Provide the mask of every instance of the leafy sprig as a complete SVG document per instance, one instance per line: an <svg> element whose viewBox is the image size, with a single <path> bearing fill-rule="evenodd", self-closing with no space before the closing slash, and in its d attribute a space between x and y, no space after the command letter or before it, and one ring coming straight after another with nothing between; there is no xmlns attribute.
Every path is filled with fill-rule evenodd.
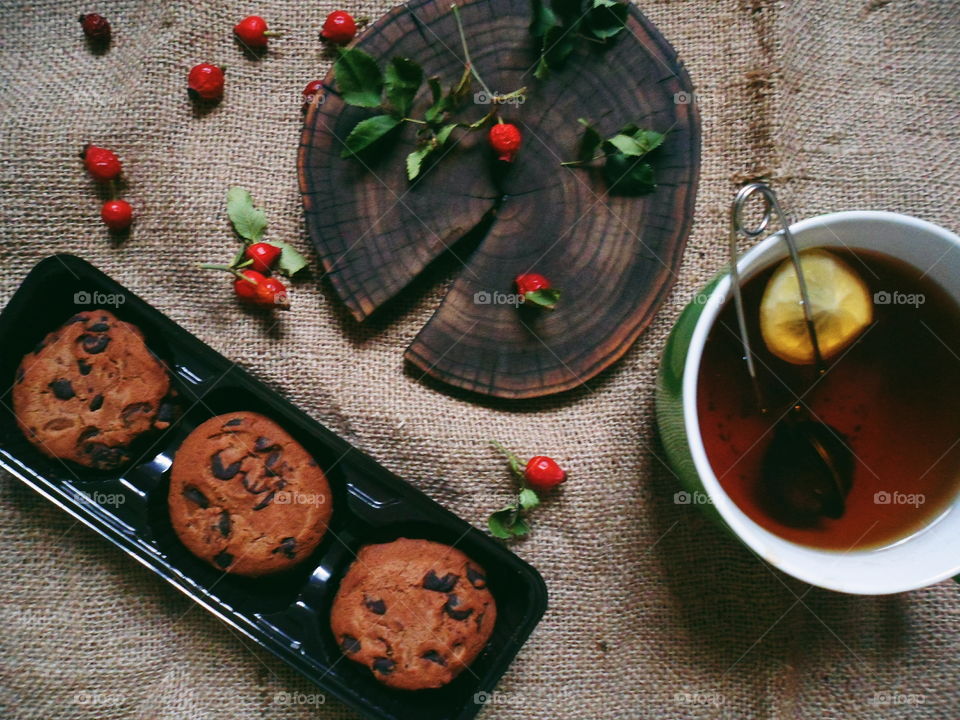
<svg viewBox="0 0 960 720"><path fill-rule="evenodd" d="M378 110L378 114L358 122L345 139L341 158L357 157L406 123L417 125L417 148L406 157L407 178L412 181L421 174L428 159L448 142L454 130L459 128L468 131L478 130L496 117L498 106L523 94L525 87L504 95L491 93L472 64L458 9L454 4L452 10L456 19L464 51L465 65L459 80L444 93L439 76L426 78L431 95L431 103L419 118L411 116L416 98L424 84L424 70L411 58L393 57L383 71L372 56L357 48L342 49L335 65L335 76L343 101L349 105ZM491 103L490 111L473 122L453 122L452 116L470 95L473 78L482 86Z"/></svg>
<svg viewBox="0 0 960 720"><path fill-rule="evenodd" d="M272 272L291 277L308 266L307 260L292 246L284 241L276 240L264 241L263 237L267 227L267 219L263 210L255 206L252 196L244 187L231 187L226 195L227 213L236 234L243 242L243 247L234 256L229 264L207 263L199 263L198 268L229 272L239 280L245 281L256 287L257 281L245 276L242 271L254 265L254 260L245 254L248 246L259 243L270 245L280 250L280 254L276 258L272 267ZM288 303L277 303L282 307Z"/></svg>
<svg viewBox="0 0 960 720"><path fill-rule="evenodd" d="M231 187L227 194L227 212L235 231L246 245L262 242L267 225L266 216L262 209L255 207L251 193L242 187ZM276 262L275 271L287 276L292 276L307 266L308 262L294 247L283 241L270 239L269 244L281 249L281 254ZM250 265L252 261L244 260L244 251L240 250L230 267L241 269Z"/></svg>
<svg viewBox="0 0 960 720"><path fill-rule="evenodd" d="M666 135L650 130L640 128L634 124L627 124L618 132L605 139L587 120L580 117L579 122L585 127L576 160L560 163L569 167L584 167L603 160L603 173L610 194L637 195L653 192L656 188L653 166L645 160L647 155L662 145Z"/></svg>
<svg viewBox="0 0 960 720"><path fill-rule="evenodd" d="M524 475L524 466L518 457L498 442L492 441L493 446L503 454L507 459L510 470L519 483L515 500L489 516L488 521L488 528L494 536L503 539L523 536L529 533L530 527L525 518L526 513L540 505L540 499L536 492L527 484Z"/></svg>
<svg viewBox="0 0 960 720"><path fill-rule="evenodd" d="M609 0L548 0L531 0L531 14L530 33L539 43L539 58L534 75L539 79L543 79L551 69L560 69L576 47L577 41L583 39L596 43L605 44L617 35L624 29L628 11L626 3Z"/></svg>

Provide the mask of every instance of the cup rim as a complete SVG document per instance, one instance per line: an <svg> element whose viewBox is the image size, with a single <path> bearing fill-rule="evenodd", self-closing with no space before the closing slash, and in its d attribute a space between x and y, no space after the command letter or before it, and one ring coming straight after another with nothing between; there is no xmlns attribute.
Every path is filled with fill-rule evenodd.
<svg viewBox="0 0 960 720"><path fill-rule="evenodd" d="M749 549L765 561L792 576L816 586L845 593L874 595L896 593L925 587L960 574L960 554L941 570L919 577L907 577L898 573L885 573L882 582L867 582L860 578L826 579L811 568L811 564L802 565L776 551L777 542L802 551L812 559L828 560L847 555L864 556L875 553L877 549L852 550L845 553L812 547L791 541L767 530L747 516L721 486L711 466L701 437L697 398L700 365L706 340L730 294L731 278L728 271L721 278L704 302L704 307L695 324L684 363L682 384L683 414L688 448L701 482L713 506L730 529ZM912 216L884 211L842 211L816 216L791 224L790 228L802 247L802 234L809 230L838 222L881 221L935 235L960 249L960 236L935 224ZM742 255L737 262L738 271L744 276L753 270L757 260L783 239L781 230L767 237Z"/></svg>

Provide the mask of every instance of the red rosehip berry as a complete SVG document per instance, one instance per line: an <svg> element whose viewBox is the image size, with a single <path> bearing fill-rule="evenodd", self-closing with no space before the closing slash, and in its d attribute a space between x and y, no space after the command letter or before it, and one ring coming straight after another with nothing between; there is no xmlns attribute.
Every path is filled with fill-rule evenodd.
<svg viewBox="0 0 960 720"><path fill-rule="evenodd" d="M191 69L188 76L188 92L193 100L198 101L215 102L222 98L224 90L224 69L208 63L201 63Z"/></svg>
<svg viewBox="0 0 960 720"><path fill-rule="evenodd" d="M329 14L324 23L320 34L323 39L335 44L341 45L349 42L356 36L357 26L355 20L348 12L340 10Z"/></svg>
<svg viewBox="0 0 960 720"><path fill-rule="evenodd" d="M81 153L86 169L94 179L100 182L108 182L118 177L122 170L121 162L113 152L107 149L88 144Z"/></svg>
<svg viewBox="0 0 960 720"><path fill-rule="evenodd" d="M263 274L251 269L246 269L240 272L246 279L236 278L234 281L234 291L236 296L242 300L250 302L258 302L258 292L260 285L266 278Z"/></svg>
<svg viewBox="0 0 960 720"><path fill-rule="evenodd" d="M256 16L249 16L241 20L234 28L234 33L236 38L246 47L252 49L261 49L267 46L269 38L279 34L268 30L267 23L262 17Z"/></svg>
<svg viewBox="0 0 960 720"><path fill-rule="evenodd" d="M534 292L538 290L547 289L551 287L549 280L545 276L534 273L527 273L516 276L515 282L517 289L520 294L525 295L530 292Z"/></svg>
<svg viewBox="0 0 960 720"><path fill-rule="evenodd" d="M101 214L101 218L111 231L123 231L129 228L133 219L133 210L131 205L127 202L123 200L109 200L102 205Z"/></svg>
<svg viewBox="0 0 960 720"><path fill-rule="evenodd" d="M317 95L323 92L323 80L314 80L306 85L303 91L303 110L306 111Z"/></svg>
<svg viewBox="0 0 960 720"><path fill-rule="evenodd" d="M523 297L524 302L542 308L553 310L560 299L560 291L553 288L550 282L545 276L535 273L526 273L516 276L515 281L518 293Z"/></svg>
<svg viewBox="0 0 960 720"><path fill-rule="evenodd" d="M257 290L257 303L263 305L269 305L274 306L279 309L289 309L289 300L286 286L278 278L272 277L268 277L258 283Z"/></svg>
<svg viewBox="0 0 960 720"><path fill-rule="evenodd" d="M512 162L521 145L521 134L519 129L515 124L501 122L492 126L489 133L489 140L490 144L500 161L507 162Z"/></svg>
<svg viewBox="0 0 960 720"><path fill-rule="evenodd" d="M552 489L566 480L566 473L552 458L545 456L536 456L529 460L524 470L524 478L529 485L536 490L543 491Z"/></svg>
<svg viewBox="0 0 960 720"><path fill-rule="evenodd" d="M105 43L109 41L111 37L111 27L108 21L101 15L94 13L88 13L80 16L79 20L84 34L89 40L101 43Z"/></svg>
<svg viewBox="0 0 960 720"><path fill-rule="evenodd" d="M264 242L260 242L248 246L245 250L244 254L247 259L252 260L252 268L257 271L263 273L269 273L273 265L277 260L282 252L281 248Z"/></svg>
<svg viewBox="0 0 960 720"><path fill-rule="evenodd" d="M278 278L268 277L254 269L245 269L241 271L243 278L237 277L234 281L234 291L236 296L243 301L258 305L274 307L280 309L289 309L289 300L286 287Z"/></svg>

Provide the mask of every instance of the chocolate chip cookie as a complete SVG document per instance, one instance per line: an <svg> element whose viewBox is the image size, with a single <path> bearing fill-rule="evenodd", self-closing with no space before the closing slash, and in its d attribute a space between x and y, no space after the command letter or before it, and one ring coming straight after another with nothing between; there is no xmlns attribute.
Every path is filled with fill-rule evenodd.
<svg viewBox="0 0 960 720"><path fill-rule="evenodd" d="M349 658L370 668L376 678L387 686L409 690L441 687L452 680L477 657L488 641L496 621L496 604L488 588L484 570L457 549L427 540L401 538L391 543L363 547L342 581L331 610L331 628L343 653Z"/></svg>
<svg viewBox="0 0 960 720"><path fill-rule="evenodd" d="M250 412L238 412L211 418L195 429L178 449L172 468L168 502L171 520L178 537L191 552L221 570L252 577L285 570L307 558L320 542L327 529L332 511L332 498L326 477L309 453L278 425L264 416Z"/></svg>
<svg viewBox="0 0 960 720"><path fill-rule="evenodd" d="M113 469L131 459L127 448L133 440L152 429L168 427L170 407L163 402L170 385L167 371L145 345L141 331L134 325L119 320L107 310L96 309L79 313L44 338L33 351L26 355L18 368L12 393L14 414L20 427L30 441L46 454L98 469Z"/></svg>

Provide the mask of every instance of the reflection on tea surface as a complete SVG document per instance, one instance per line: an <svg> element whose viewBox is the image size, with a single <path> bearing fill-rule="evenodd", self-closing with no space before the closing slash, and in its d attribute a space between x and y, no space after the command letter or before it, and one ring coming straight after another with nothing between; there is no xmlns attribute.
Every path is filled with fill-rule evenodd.
<svg viewBox="0 0 960 720"><path fill-rule="evenodd" d="M883 546L922 529L944 511L960 486L960 375L960 308L939 286L921 276L923 272L882 254L861 251L836 253L859 271L874 297L874 321L853 344L827 363L826 373L819 377L812 366L793 365L771 354L760 340L759 305L772 268L747 282L743 291L750 337L754 339L758 376L771 411L760 414L745 365L733 302L724 307L705 345L698 386L698 414L707 456L723 488L746 514L769 531L800 544L839 550ZM781 498L760 482L762 462L773 437L772 429L799 397L814 419L827 424L845 436L854 456L853 482L841 518L800 516L784 505Z"/></svg>

